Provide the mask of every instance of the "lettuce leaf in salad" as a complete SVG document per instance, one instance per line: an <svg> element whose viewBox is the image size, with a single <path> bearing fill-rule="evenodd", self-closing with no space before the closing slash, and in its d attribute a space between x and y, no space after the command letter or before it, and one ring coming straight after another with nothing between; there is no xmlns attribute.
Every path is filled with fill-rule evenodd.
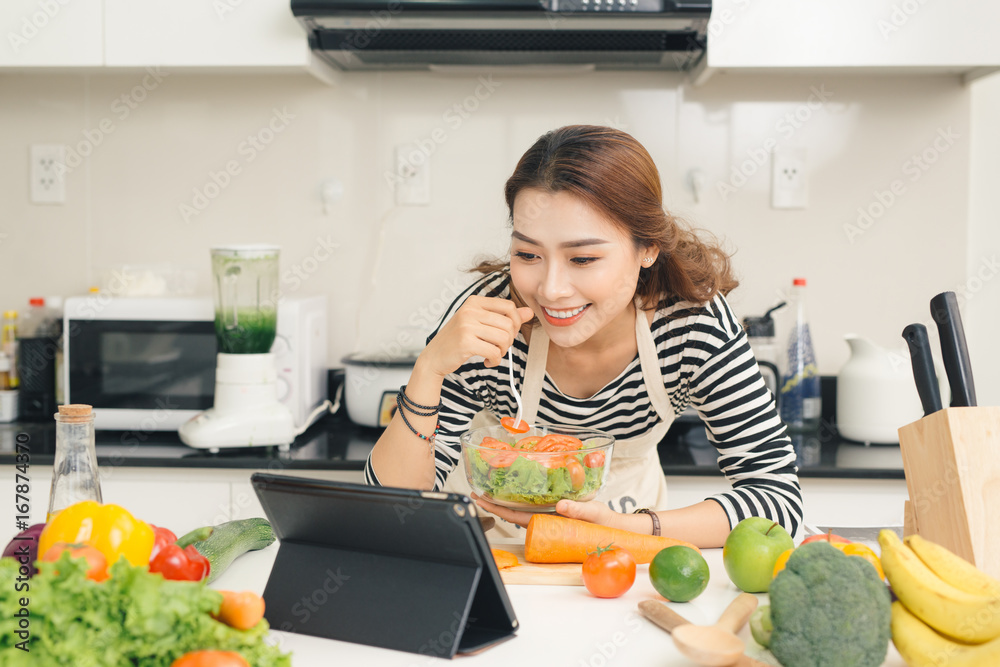
<svg viewBox="0 0 1000 667"><path fill-rule="evenodd" d="M509 467L493 468L483 459L478 450L467 449L467 463L474 485L494 499L510 502L539 505L552 505L562 498L576 499L590 496L599 489L603 480L604 468L585 468L585 483L580 490L573 492L569 470L565 467L547 468L540 463L521 456L516 459ZM585 454L581 453L575 456L581 463Z"/></svg>

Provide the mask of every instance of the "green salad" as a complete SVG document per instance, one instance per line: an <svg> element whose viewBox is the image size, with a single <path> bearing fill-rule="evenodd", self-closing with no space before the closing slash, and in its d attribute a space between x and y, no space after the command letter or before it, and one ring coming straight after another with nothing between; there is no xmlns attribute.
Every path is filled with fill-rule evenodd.
<svg viewBox="0 0 1000 667"><path fill-rule="evenodd" d="M569 466L549 468L538 461L531 460L524 455L519 455L507 467L492 467L483 457L478 449L467 448L467 464L474 485L494 500L534 505L551 505L563 498L574 500L583 499L593 495L601 488L604 476L604 465L589 467L583 464L587 451L567 454L567 458L577 461L583 469L584 479L582 486L574 491Z"/></svg>
<svg viewBox="0 0 1000 667"><path fill-rule="evenodd" d="M140 665L144 667L168 667L173 661L189 651L207 649L239 652L253 667L291 667L290 655L267 643L268 623L264 619L247 631L234 629L212 618L209 613L218 612L223 595L199 582L165 580L161 575L149 573L145 567L132 567L122 558L110 568L111 578L100 583L87 579L84 559L72 560L65 554L55 563L38 562L40 572L16 589L19 563L13 558L0 558L0 653L2 665L109 667ZM18 649L19 618L14 616L26 601L28 612L28 652Z"/></svg>

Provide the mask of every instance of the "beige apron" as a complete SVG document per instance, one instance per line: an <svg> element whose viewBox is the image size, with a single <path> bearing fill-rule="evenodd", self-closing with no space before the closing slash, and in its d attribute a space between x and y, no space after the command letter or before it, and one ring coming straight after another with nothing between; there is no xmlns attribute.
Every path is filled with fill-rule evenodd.
<svg viewBox="0 0 1000 667"><path fill-rule="evenodd" d="M656 447L666 433L674 418L674 413L663 381L655 346L646 315L641 309L636 308L636 339L643 378L650 401L660 419L650 432L642 436L626 439L616 439L606 485L596 498L617 512L630 513L639 508L667 509L667 487ZM531 423L535 423L545 374L549 339L542 326L536 326L531 333L522 394L523 408L523 419ZM467 481L464 460L460 457L459 463L446 480L443 490L471 495L472 490ZM498 518L490 536L510 537L523 535L523 528ZM498 424L497 417L484 409L474 417L469 429Z"/></svg>

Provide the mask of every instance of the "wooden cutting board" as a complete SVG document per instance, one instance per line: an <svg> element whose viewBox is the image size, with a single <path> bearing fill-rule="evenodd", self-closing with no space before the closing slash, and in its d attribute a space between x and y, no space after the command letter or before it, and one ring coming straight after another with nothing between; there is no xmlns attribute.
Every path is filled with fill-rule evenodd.
<svg viewBox="0 0 1000 667"><path fill-rule="evenodd" d="M529 563L524 559L524 544L496 544L490 546L512 553L518 558L519 566L500 570L501 578L505 585L559 585L582 586L582 565L578 563L544 564Z"/></svg>

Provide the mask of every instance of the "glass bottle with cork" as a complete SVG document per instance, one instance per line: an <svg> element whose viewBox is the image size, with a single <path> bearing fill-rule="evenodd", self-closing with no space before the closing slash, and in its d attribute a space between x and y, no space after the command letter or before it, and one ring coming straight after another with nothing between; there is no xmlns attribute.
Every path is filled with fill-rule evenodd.
<svg viewBox="0 0 1000 667"><path fill-rule="evenodd" d="M51 520L58 512L75 503L89 500L103 503L95 447L94 415L91 405L59 405L56 421L56 449L53 470L53 476L47 520Z"/></svg>

